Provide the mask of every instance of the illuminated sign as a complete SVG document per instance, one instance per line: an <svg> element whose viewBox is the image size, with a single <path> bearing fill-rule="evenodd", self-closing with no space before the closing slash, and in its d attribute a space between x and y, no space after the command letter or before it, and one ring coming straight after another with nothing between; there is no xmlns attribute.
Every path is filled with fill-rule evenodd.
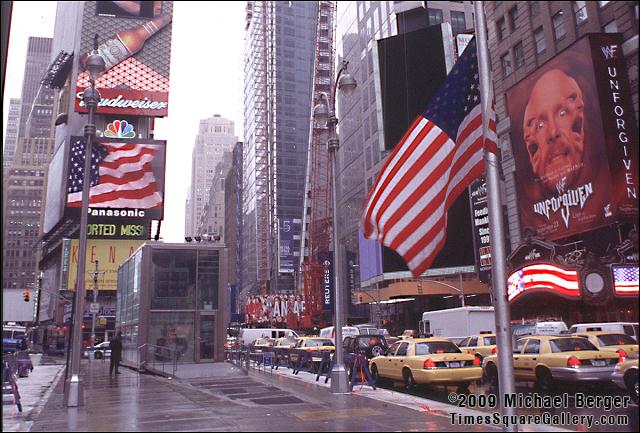
<svg viewBox="0 0 640 433"><path fill-rule="evenodd" d="M126 120L116 120L113 122L108 124L104 132L104 137L117 138L135 138L136 134L133 125L129 124Z"/></svg>
<svg viewBox="0 0 640 433"><path fill-rule="evenodd" d="M613 265L611 268L613 276L615 294L619 296L639 296L639 266L625 266Z"/></svg>
<svg viewBox="0 0 640 433"><path fill-rule="evenodd" d="M101 221L99 222L89 222L87 236L93 239L149 239L149 222L126 221L114 222Z"/></svg>
<svg viewBox="0 0 640 433"><path fill-rule="evenodd" d="M579 286L579 280L577 271L564 269L554 265L548 264L537 264L523 267L511 274L508 279L508 301L511 302L526 292L536 291L545 291L565 297L578 300L581 296Z"/></svg>
<svg viewBox="0 0 640 433"><path fill-rule="evenodd" d="M103 139L94 143L92 149L92 167L90 179L89 217L120 217L142 219L162 219L164 199L165 141L153 140L143 140ZM71 137L71 146L68 162L67 191L67 200L65 213L69 216L77 216L81 210L84 176L85 154L85 137Z"/></svg>
<svg viewBox="0 0 640 433"><path fill-rule="evenodd" d="M117 114L160 117L168 115L168 93L149 91L144 91L113 89L99 89L101 98L96 111L99 114ZM78 87L78 91L76 95L76 111L81 112L88 112L88 111L82 99L85 87Z"/></svg>

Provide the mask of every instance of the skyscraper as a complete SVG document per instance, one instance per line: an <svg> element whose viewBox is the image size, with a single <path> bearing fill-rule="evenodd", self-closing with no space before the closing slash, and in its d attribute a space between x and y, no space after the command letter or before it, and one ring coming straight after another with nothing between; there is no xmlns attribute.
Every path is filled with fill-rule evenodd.
<svg viewBox="0 0 640 433"><path fill-rule="evenodd" d="M278 229L283 220L289 220L293 224L294 254L299 256L300 242L300 222L302 217L306 160L309 137L309 118L311 110L311 86L317 15L317 2L274 2L250 1L247 4L245 50L244 152L243 171L243 289L255 292L285 292L293 290L293 274L280 274L278 264Z"/></svg>
<svg viewBox="0 0 640 433"><path fill-rule="evenodd" d="M33 290L36 278L37 240L41 233L46 173L46 169L53 152L52 117L53 91L40 86L40 80L44 75L51 59L52 38L29 37L21 99L19 125L16 148L12 163L7 170L8 175L4 182L3 225L3 289Z"/></svg>
<svg viewBox="0 0 640 433"><path fill-rule="evenodd" d="M192 173L190 189L190 195L188 199L189 207L188 213L189 218L185 226L185 236L193 236L197 234L199 222L204 213L205 206L209 200L209 190L216 175L215 170L217 165L222 159L224 153L232 151L238 139L234 134L234 122L217 114L210 118L201 120L199 129L192 155Z"/></svg>
<svg viewBox="0 0 640 433"><path fill-rule="evenodd" d="M7 127L5 134L5 138L3 152L3 174L6 170L11 165L16 148L18 139L20 104L21 100L18 98L11 98L10 102Z"/></svg>

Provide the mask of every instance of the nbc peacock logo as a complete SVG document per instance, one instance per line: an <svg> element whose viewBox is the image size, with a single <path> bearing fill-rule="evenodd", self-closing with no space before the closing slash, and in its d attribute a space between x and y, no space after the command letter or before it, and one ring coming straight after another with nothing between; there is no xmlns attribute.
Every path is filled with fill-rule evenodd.
<svg viewBox="0 0 640 433"><path fill-rule="evenodd" d="M133 125L129 124L126 120L116 120L108 125L104 133L105 137L118 138L135 138L135 133Z"/></svg>

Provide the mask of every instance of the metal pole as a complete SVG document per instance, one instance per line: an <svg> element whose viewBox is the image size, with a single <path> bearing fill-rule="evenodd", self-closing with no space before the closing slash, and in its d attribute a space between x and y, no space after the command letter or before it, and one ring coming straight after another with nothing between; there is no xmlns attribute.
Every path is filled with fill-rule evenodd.
<svg viewBox="0 0 640 433"><path fill-rule="evenodd" d="M97 303L98 289L98 272L99 262L97 259L95 262L94 280L93 299L93 304ZM94 311L92 314L92 320L91 343L92 349L95 345L95 332L96 318L96 314ZM91 361L91 356L89 356L89 361Z"/></svg>
<svg viewBox="0 0 640 433"><path fill-rule="evenodd" d="M334 320L335 338L335 356L334 365L331 374L331 392L335 394L350 394L348 379L343 362L343 347L342 343L343 311L342 305L343 297L341 287L341 268L339 258L339 246L337 226L338 226L337 217L337 182L336 153L339 146L339 141L336 131L336 126L338 122L335 113L335 86L332 93L332 100L327 102L331 103L328 123L329 131L328 150L330 155L330 159L332 179L332 215L334 260L335 316Z"/></svg>
<svg viewBox="0 0 640 433"><path fill-rule="evenodd" d="M461 303L461 307L465 308L465 299L462 282L462 273L459 274L460 285L460 289L461 295L460 294Z"/></svg>
<svg viewBox="0 0 640 433"><path fill-rule="evenodd" d="M76 407L84 405L83 385L79 374L82 348L82 329L85 295L85 276L87 243L88 213L91 177L92 149L92 140L95 135L95 112L100 98L95 86L94 80L90 80L90 85L85 91L85 103L88 108L88 121L84 131L86 139L85 160L82 194L82 206L81 211L78 265L76 279L75 308L71 365L71 375L68 386L68 392L66 396L66 406L71 407Z"/></svg>
<svg viewBox="0 0 640 433"><path fill-rule="evenodd" d="M492 288L495 305L495 319L498 354L498 368L501 409L503 415L515 415L515 408L505 406L505 395L510 394L515 395L515 382L514 378L509 305L506 296L506 256L504 244L503 219L500 190L500 184L499 161L496 154L485 150L485 160L487 183L487 191L489 211L490 237L492 256ZM477 45L483 120L483 137L487 137L489 119L487 115L492 101L488 51L486 37L486 26L482 2L474 2ZM505 431L517 431L516 424L503 427Z"/></svg>

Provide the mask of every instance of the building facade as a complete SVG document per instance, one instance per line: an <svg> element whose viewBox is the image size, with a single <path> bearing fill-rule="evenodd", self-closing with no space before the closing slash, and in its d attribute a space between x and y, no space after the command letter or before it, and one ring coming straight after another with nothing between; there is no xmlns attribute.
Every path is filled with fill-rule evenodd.
<svg viewBox="0 0 640 433"><path fill-rule="evenodd" d="M208 223L203 226L204 232L199 232L201 221L205 213L205 208L209 200L209 192L215 178L219 179L216 169L217 165L221 162L226 152L231 152L238 139L234 134L234 122L217 115L210 118L201 120L192 155L192 175L188 203L190 207L186 224L185 236L193 236L198 234L207 233Z"/></svg>
<svg viewBox="0 0 640 433"><path fill-rule="evenodd" d="M316 2L251 2L247 3L245 50L244 101L243 194L243 289L252 293L293 292L294 280L292 273L280 274L278 267L278 231L282 220L291 220L294 226L294 250L299 261L300 237L300 222L302 218L306 161L309 138L309 124L311 109L311 93L317 7Z"/></svg>

